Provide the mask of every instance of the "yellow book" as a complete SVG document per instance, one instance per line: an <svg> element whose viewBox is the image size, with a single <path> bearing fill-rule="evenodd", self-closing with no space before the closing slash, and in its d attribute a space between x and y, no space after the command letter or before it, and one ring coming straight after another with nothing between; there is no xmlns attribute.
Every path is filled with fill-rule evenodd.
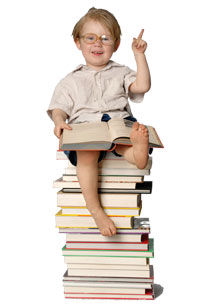
<svg viewBox="0 0 200 308"><path fill-rule="evenodd" d="M105 212L108 216L129 216L129 217L138 215L142 206L142 201L140 201L139 205L135 207L112 207L106 206L108 207L103 207ZM77 215L87 215L92 216L86 206L61 206L62 210L62 214Z"/></svg>
<svg viewBox="0 0 200 308"><path fill-rule="evenodd" d="M56 215L55 217L56 221L56 227L61 228L97 228L95 221L91 215L63 214L61 209ZM136 215L128 216L124 216L108 215L112 220L117 228L132 228L133 226L133 217L135 216L139 216L140 214L141 208L138 208L138 212Z"/></svg>

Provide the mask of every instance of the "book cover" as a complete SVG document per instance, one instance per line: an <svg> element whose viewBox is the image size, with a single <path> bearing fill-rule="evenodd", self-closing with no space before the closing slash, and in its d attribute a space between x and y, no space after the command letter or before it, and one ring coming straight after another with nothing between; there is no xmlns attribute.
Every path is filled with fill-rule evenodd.
<svg viewBox="0 0 200 308"><path fill-rule="evenodd" d="M103 294L97 293L99 294L83 293L66 293L65 291L65 298L70 298L89 299L118 299L125 300L123 299L132 300L153 300L154 298L154 294L153 290L149 290L151 291L147 291L145 295L141 295L123 294Z"/></svg>
<svg viewBox="0 0 200 308"><path fill-rule="evenodd" d="M117 189L135 189L136 185L136 182L130 181L123 181L117 180L119 181L109 180L106 180L102 181L98 181L98 186L101 190L102 188ZM65 176L65 178L68 177L67 181L62 178L60 178L53 182L53 188L80 188L80 184L77 177L77 180L73 180L71 181L69 177L71 176Z"/></svg>
<svg viewBox="0 0 200 308"><path fill-rule="evenodd" d="M130 229L117 229L117 231L116 235L112 236L113 240L119 238L123 238L123 236L127 235L140 234L138 235L145 234L149 234L150 232L150 225L149 218L138 217L134 217L132 221L132 228ZM111 238L109 237L102 236L98 228L82 228L84 229L76 228L59 228L59 232L61 233L65 233L67 237L68 236L74 236L79 238L79 236L87 236L87 238L89 238L97 236L98 240L104 241L107 240L111 240Z"/></svg>
<svg viewBox="0 0 200 308"><path fill-rule="evenodd" d="M142 250L147 251L149 242L148 239L146 239L139 243L131 242L128 243L124 242L79 242L75 241L77 242L67 241L66 244L66 250L67 248L72 249L89 249L94 250L92 249L99 250L103 250L101 249L108 250Z"/></svg>
<svg viewBox="0 0 200 308"><path fill-rule="evenodd" d="M90 286L92 287L84 286L65 286L64 284L64 292L69 293L82 293L99 294L97 293L104 294L145 294L145 291L147 291L143 288L119 288L119 287L117 288L105 286L106 287Z"/></svg>
<svg viewBox="0 0 200 308"><path fill-rule="evenodd" d="M113 256L104 256L94 255L96 256L90 255L74 255L72 256L64 256L64 263L68 265L69 264L80 264L89 265L93 264L98 265L104 265L105 267L105 264L110 266L113 265L119 265L119 263L122 267L123 265L130 266L140 265L144 266L149 264L149 259L144 257L139 258L129 257L129 258L122 256L117 256L119 257Z"/></svg>
<svg viewBox="0 0 200 308"><path fill-rule="evenodd" d="M138 258L143 257L150 258L154 256L154 250L153 239L149 239L149 247L148 251L136 251L128 250L124 251L120 250L105 250L103 249L101 250L77 249L78 250L68 249L65 244L64 248L63 246L62 252L63 256L88 256L104 256L127 257L127 258L132 257Z"/></svg>
<svg viewBox="0 0 200 308"><path fill-rule="evenodd" d="M150 265L150 278L146 278L128 277L102 277L84 276L70 276L67 269L63 276L63 282L67 281L84 282L93 282L91 283L97 282L101 282L105 283L105 282L124 283L153 283L154 281L154 274L153 267L154 266ZM136 260L138 259L136 258L132 258L130 259ZM129 259L127 259L123 258L128 261ZM111 259L115 259L117 258L113 258Z"/></svg>
<svg viewBox="0 0 200 308"><path fill-rule="evenodd" d="M82 215L72 215L62 214L62 210L61 210L55 215L56 221L56 227L61 228L66 227L85 228L92 227L90 228L97 227L97 226L92 216ZM112 216L108 215L112 220L117 228L132 228L132 217L130 216ZM140 212L138 212L138 215L140 215Z"/></svg>
<svg viewBox="0 0 200 308"><path fill-rule="evenodd" d="M106 192L108 193L100 193L99 196L101 204L104 207L126 207L138 207L141 201L141 194L137 193L132 193L120 194L110 193ZM66 191L60 190L62 191L57 192L57 205L58 207L71 206L86 206L85 201L83 194L79 191L80 192L74 191L75 192L70 191Z"/></svg>
<svg viewBox="0 0 200 308"><path fill-rule="evenodd" d="M121 189L103 188L99 188L98 191L100 194L103 193L107 193L124 194L140 194L150 194L152 191L152 181L145 181L141 183L136 183L136 185L135 189ZM72 192L76 193L81 192L81 188L63 188L62 192L67 192L72 193Z"/></svg>
<svg viewBox="0 0 200 308"><path fill-rule="evenodd" d="M112 144L113 143L117 144L132 145L130 138L130 133L132 129L133 122L119 118L114 118L106 122L97 122L74 124L70 125L73 130L64 129L61 136L60 140L60 144L59 148L63 150L109 150ZM149 136L149 147L155 147L162 148L163 146L158 135L155 130L152 126L145 126L148 128Z"/></svg>
<svg viewBox="0 0 200 308"><path fill-rule="evenodd" d="M142 207L142 200L139 205L136 207L115 207L104 207L104 209L105 213L109 216L128 216L130 217L139 215L140 212ZM76 206L78 207L72 206L73 207L68 206L64 207L65 206L61 206L62 212L62 214L71 215L87 215L91 216L91 214L87 208L85 205L85 207L81 206Z"/></svg>
<svg viewBox="0 0 200 308"><path fill-rule="evenodd" d="M67 233L66 236L66 241L70 241L74 242L78 241L87 242L101 242L106 243L115 242L127 242L125 243L133 242L137 242L137 243L141 242L146 239L148 239L148 234L116 234L111 237L106 237L100 234L94 234L74 233L76 234L71 233Z"/></svg>
<svg viewBox="0 0 200 308"><path fill-rule="evenodd" d="M146 270L129 270L131 269L126 270L122 269L118 270L114 269L95 269L91 268L87 267L89 268L68 268L68 271L69 275L74 276L86 276L107 277L132 277L145 278L149 278L150 276L150 269Z"/></svg>
<svg viewBox="0 0 200 308"><path fill-rule="evenodd" d="M119 290L121 288L131 288L140 289L142 288L147 289L151 289L152 287L152 283L150 282L135 282L117 281L104 281L102 278L102 281L95 281L93 278L93 281L89 280L65 280L63 278L63 286L66 287L70 286L83 287L93 287L93 286L97 287L110 288L114 288Z"/></svg>
<svg viewBox="0 0 200 308"><path fill-rule="evenodd" d="M129 176L117 175L113 176L109 175L99 175L98 177L98 181L101 182L126 183L133 183L142 182L144 181L144 177L142 176L135 176L127 175ZM64 181L71 182L77 182L78 180L78 179L77 175L63 174L62 178L60 178Z"/></svg>

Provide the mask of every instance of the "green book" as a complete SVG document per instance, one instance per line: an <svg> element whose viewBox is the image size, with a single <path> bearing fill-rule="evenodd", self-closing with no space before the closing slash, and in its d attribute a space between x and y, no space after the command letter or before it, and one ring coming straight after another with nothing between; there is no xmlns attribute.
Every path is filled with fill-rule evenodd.
<svg viewBox="0 0 200 308"><path fill-rule="evenodd" d="M65 245L62 249L62 255L65 256L73 256L92 257L113 257L140 258L150 258L154 257L154 239L152 238L150 239L149 240L149 248L147 251L137 250L133 251L129 250L124 251L120 250L108 249L109 250L100 249L102 250L96 249L92 250L88 249L67 249Z"/></svg>

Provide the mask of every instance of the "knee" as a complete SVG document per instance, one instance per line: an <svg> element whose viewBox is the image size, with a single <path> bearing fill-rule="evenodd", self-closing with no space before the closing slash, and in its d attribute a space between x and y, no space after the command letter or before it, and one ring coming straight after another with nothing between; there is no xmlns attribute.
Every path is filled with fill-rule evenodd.
<svg viewBox="0 0 200 308"><path fill-rule="evenodd" d="M77 151L77 164L85 164L83 165L97 164L98 162L99 156L99 152L97 151Z"/></svg>

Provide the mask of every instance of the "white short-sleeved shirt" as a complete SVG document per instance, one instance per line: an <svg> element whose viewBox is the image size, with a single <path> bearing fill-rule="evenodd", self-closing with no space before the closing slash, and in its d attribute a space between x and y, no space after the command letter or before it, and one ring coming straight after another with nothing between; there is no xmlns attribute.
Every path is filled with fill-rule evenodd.
<svg viewBox="0 0 200 308"><path fill-rule="evenodd" d="M129 87L136 79L136 72L127 67L110 60L106 67L99 71L94 70L85 65L80 65L73 71L60 81L56 87L47 112L51 118L53 108L54 109L61 109L69 116L68 123L75 123L100 121L103 114L105 113L109 114L111 118L123 118L132 115L128 100L128 98L132 101L138 103L143 100L143 94L133 94L129 92Z"/></svg>

